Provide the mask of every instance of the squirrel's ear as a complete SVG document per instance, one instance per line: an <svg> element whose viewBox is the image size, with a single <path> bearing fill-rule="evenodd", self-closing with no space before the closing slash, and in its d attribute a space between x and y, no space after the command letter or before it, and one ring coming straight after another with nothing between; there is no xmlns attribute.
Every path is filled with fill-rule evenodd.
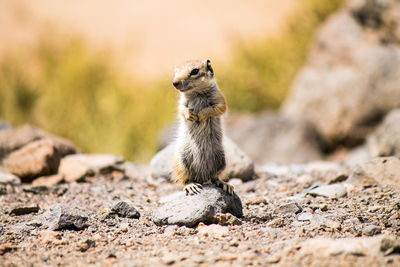
<svg viewBox="0 0 400 267"><path fill-rule="evenodd" d="M215 74L214 73L213 69L211 65L211 61L209 60L206 61L207 68L208 72L209 70L211 74Z"/></svg>

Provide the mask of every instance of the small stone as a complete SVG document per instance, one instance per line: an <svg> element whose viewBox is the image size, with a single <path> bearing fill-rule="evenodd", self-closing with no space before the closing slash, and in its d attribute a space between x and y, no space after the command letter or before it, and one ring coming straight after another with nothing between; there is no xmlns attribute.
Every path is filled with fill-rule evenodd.
<svg viewBox="0 0 400 267"><path fill-rule="evenodd" d="M127 223L123 223L121 224L120 225L120 231L125 233L129 231L129 224Z"/></svg>
<svg viewBox="0 0 400 267"><path fill-rule="evenodd" d="M32 183L33 186L45 186L50 187L58 184L62 182L63 180L63 176L60 174L54 174L56 175L44 176L40 177L34 180Z"/></svg>
<svg viewBox="0 0 400 267"><path fill-rule="evenodd" d="M288 202L290 203L282 204L275 210L275 213L282 214L297 214L301 212L302 212L302 208L298 203L294 202Z"/></svg>
<svg viewBox="0 0 400 267"><path fill-rule="evenodd" d="M68 156L62 159L60 163L59 172L62 175L66 182L72 182L79 181L85 178L85 176L94 174L95 173L102 173L107 170L111 170L118 169L116 165L123 162L123 158L119 156L107 154L92 154L88 155L84 154L77 154Z"/></svg>
<svg viewBox="0 0 400 267"><path fill-rule="evenodd" d="M319 208L321 211L325 211L324 212L328 210L328 208L327 204L323 204L322 205L321 204Z"/></svg>
<svg viewBox="0 0 400 267"><path fill-rule="evenodd" d="M267 202L265 198L258 198L254 199L246 201L246 205L252 205L267 204Z"/></svg>
<svg viewBox="0 0 400 267"><path fill-rule="evenodd" d="M207 226L199 227L198 232L199 234L207 237L211 237L219 239L225 237L229 235L229 231L228 228L223 226L213 224Z"/></svg>
<svg viewBox="0 0 400 267"><path fill-rule="evenodd" d="M381 233L381 228L379 226L373 225L367 225L369 226L365 226L363 230L363 234L367 236L371 236L376 235Z"/></svg>
<svg viewBox="0 0 400 267"><path fill-rule="evenodd" d="M0 184L5 185L9 184L14 185L20 185L21 183L21 182L20 178L10 173L8 173L0 172Z"/></svg>
<svg viewBox="0 0 400 267"><path fill-rule="evenodd" d="M45 186L31 186L33 187L23 188L24 193L25 192L31 193L39 195L45 194L48 194L50 191L49 187Z"/></svg>
<svg viewBox="0 0 400 267"><path fill-rule="evenodd" d="M3 255L9 252L11 252L17 250L17 247L14 245L10 243L6 243L4 244L0 244L0 255Z"/></svg>
<svg viewBox="0 0 400 267"><path fill-rule="evenodd" d="M221 214L223 213L219 213L214 216L214 221L212 222L222 226L235 225L241 225L242 223L242 221L236 217L229 213Z"/></svg>
<svg viewBox="0 0 400 267"><path fill-rule="evenodd" d="M111 208L111 210L110 214L116 214L121 217L130 218L139 218L140 216L140 214L136 208L123 201L121 201L117 203Z"/></svg>
<svg viewBox="0 0 400 267"><path fill-rule="evenodd" d="M39 211L40 209L38 205L36 204L32 205L25 205L16 207L11 210L10 214L19 215L23 215L31 213L35 213Z"/></svg>
<svg viewBox="0 0 400 267"><path fill-rule="evenodd" d="M312 213L306 212L304 213L299 214L299 216L297 218L298 221L310 221L312 220L314 215Z"/></svg>
<svg viewBox="0 0 400 267"><path fill-rule="evenodd" d="M284 226L285 225L284 223L284 219L280 218L277 218L271 221L266 225L269 227L276 228L280 228Z"/></svg>
<svg viewBox="0 0 400 267"><path fill-rule="evenodd" d="M48 226L49 230L61 230L65 229L72 230L80 230L85 228L89 225L87 224L88 218L85 214L81 212L76 208L61 204L56 204L43 214L42 213L41 219L44 225Z"/></svg>
<svg viewBox="0 0 400 267"><path fill-rule="evenodd" d="M312 195L313 196L321 196L329 198L338 198L343 197L347 195L347 191L345 187L343 185L339 184L334 184L330 185L326 185L317 187L309 191L308 194Z"/></svg>
<svg viewBox="0 0 400 267"><path fill-rule="evenodd" d="M96 246L96 242L94 240L90 239L86 239L86 240L80 243L77 248L79 250L77 251L85 252L90 248L94 247Z"/></svg>

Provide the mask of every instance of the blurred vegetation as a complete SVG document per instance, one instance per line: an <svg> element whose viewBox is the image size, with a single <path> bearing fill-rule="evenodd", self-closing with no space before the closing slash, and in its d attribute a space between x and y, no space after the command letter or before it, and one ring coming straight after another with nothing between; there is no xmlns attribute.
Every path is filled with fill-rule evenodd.
<svg viewBox="0 0 400 267"><path fill-rule="evenodd" d="M154 153L159 130L175 116L175 91L170 88L170 83L155 82L154 84L145 86L131 79L125 78L118 67L114 65L107 51L92 52L82 40L76 38L66 42L62 36L50 38L44 36L39 46L32 52L26 53L22 51L16 55L10 56L2 61L0 65L0 117L16 125L24 123L30 123L45 129L54 134L63 136L70 139L79 147L85 151L94 152L104 152L122 154L128 158L147 159Z"/></svg>
<svg viewBox="0 0 400 267"><path fill-rule="evenodd" d="M238 42L236 44L233 60L229 66L222 67L218 74L218 81L226 96L231 109L251 111L258 111L266 109L277 109L285 98L297 72L305 63L309 48L318 27L327 17L330 14L339 8L344 1L342 0L302 0L297 11L288 22L286 29L280 34L274 37L252 43L248 45Z"/></svg>
<svg viewBox="0 0 400 267"><path fill-rule="evenodd" d="M79 147L88 152L121 154L132 160L148 160L156 149L157 139L160 130L175 117L177 95L170 85L170 81L156 81L144 84L127 77L113 62L111 54L106 51L94 51L78 38L67 39L55 33L45 33L39 44L32 50L19 52L2 59L0 63L0 119L4 119L15 125L30 123L57 135L70 139ZM325 18L339 6L342 0L303 0L300 9L289 22L286 30L279 36L245 46L238 43L235 50L234 59L229 66L217 66L218 82L226 95L231 109L254 111L278 107L285 97L296 72L304 64L308 48L317 27Z"/></svg>

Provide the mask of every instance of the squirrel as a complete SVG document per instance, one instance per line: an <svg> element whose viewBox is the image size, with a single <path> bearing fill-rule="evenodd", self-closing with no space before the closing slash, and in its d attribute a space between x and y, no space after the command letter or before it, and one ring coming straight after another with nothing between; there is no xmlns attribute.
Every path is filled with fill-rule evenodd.
<svg viewBox="0 0 400 267"><path fill-rule="evenodd" d="M234 188L219 178L219 174L224 170L226 165L225 154L222 142L223 138L223 132L221 122L221 116L226 112L227 108L225 97L219 89L216 82L210 60L191 60L184 63L182 66L175 68L175 73L173 81L173 85L180 93L180 99L178 105L178 111L180 119L174 165L173 180L184 185L184 190L187 195L193 195L199 193L202 189L202 184L214 184L221 188L226 192L232 195L234 194Z"/></svg>

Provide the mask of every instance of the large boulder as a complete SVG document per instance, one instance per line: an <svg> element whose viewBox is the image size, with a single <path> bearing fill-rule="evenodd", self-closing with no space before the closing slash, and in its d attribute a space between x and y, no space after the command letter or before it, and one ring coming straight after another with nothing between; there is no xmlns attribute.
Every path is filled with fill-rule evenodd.
<svg viewBox="0 0 400 267"><path fill-rule="evenodd" d="M371 156L375 157L380 156L394 156L400 159L400 109L396 109L388 114L381 125L377 128L375 132L368 138L368 145Z"/></svg>
<svg viewBox="0 0 400 267"><path fill-rule="evenodd" d="M392 28L399 32L399 19L395 22L397 15L386 12L390 10L399 9L400 1L364 1L352 1L351 5L330 18L322 28L318 34L307 63L297 76L283 108L285 114L305 119L314 124L317 130L322 136L326 146L330 151L340 145L354 146L362 142L380 121L387 112L396 107L400 106L400 49L397 41L389 33ZM379 3L386 2L391 8L379 7ZM378 6L370 9L371 3ZM389 22L385 20L393 21L392 26Z"/></svg>
<svg viewBox="0 0 400 267"><path fill-rule="evenodd" d="M192 227L201 222L208 223L214 222L214 218L217 213L229 213L237 217L241 217L243 216L241 199L235 194L232 196L223 191L223 190L212 185L205 185L201 191L195 195L186 195L183 191L175 193L166 197L160 201L161 205L153 212L152 217L153 222L157 225L161 225L176 224L176 225Z"/></svg>
<svg viewBox="0 0 400 267"><path fill-rule="evenodd" d="M245 181L252 179L254 176L254 166L253 162L250 157L245 154L233 141L226 137L224 137L223 143L225 151L226 157L226 167L221 176L225 181L231 178L239 178ZM156 178L158 177L162 177L170 180L173 172L174 160L176 148L176 142L172 142L154 156L150 163L151 169L151 175Z"/></svg>
<svg viewBox="0 0 400 267"><path fill-rule="evenodd" d="M227 134L254 160L256 164L277 163L285 164L294 163L303 163L323 159L322 151L320 139L314 128L311 124L300 119L296 119L276 112L267 112L257 115L234 115L227 118L226 123Z"/></svg>

